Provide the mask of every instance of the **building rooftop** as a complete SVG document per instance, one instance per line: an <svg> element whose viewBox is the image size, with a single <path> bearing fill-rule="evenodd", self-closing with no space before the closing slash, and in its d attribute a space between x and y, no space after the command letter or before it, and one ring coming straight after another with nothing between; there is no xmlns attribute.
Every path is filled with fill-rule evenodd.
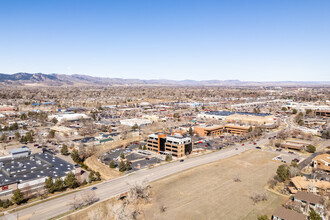
<svg viewBox="0 0 330 220"><path fill-rule="evenodd" d="M306 220L307 218L308 217L302 214L289 209L287 209L282 206L275 210L275 211L273 215L274 216L278 217L282 219L289 220Z"/></svg>
<svg viewBox="0 0 330 220"><path fill-rule="evenodd" d="M322 197L309 192L298 191L294 196L295 199L299 199L300 200L309 202L315 204L321 204L322 202Z"/></svg>
<svg viewBox="0 0 330 220"><path fill-rule="evenodd" d="M66 176L67 172L74 170L74 165L67 162L46 152L31 155L27 157L15 158L6 158L0 160L0 184L7 184L11 182L20 182L30 181L34 179L51 176L54 178Z"/></svg>

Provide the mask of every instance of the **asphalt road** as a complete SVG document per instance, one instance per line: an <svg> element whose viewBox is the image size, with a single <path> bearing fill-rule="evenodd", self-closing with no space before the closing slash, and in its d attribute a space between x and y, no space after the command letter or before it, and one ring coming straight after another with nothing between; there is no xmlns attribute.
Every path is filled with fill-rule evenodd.
<svg viewBox="0 0 330 220"><path fill-rule="evenodd" d="M129 191L129 184L134 184L135 182L142 181L146 179L149 181L154 181L190 168L216 161L236 155L254 147L255 146L250 145L243 146L237 146L238 150L234 147L197 157L187 159L183 162L173 162L150 169L139 170L136 173L99 184L94 192L99 200L103 200L108 199L117 195ZM89 188L65 196L41 203L13 213L2 216L0 219L14 220L15 219L28 219L35 220L48 219L70 211L72 208L70 204L73 201L74 197L79 198L91 189Z"/></svg>

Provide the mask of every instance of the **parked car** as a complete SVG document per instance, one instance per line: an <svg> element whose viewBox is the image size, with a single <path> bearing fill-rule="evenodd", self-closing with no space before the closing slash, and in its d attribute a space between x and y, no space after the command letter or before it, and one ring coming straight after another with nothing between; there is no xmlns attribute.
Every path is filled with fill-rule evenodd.
<svg viewBox="0 0 330 220"><path fill-rule="evenodd" d="M184 162L184 159L181 159L180 162Z"/></svg>
<svg viewBox="0 0 330 220"><path fill-rule="evenodd" d="M281 149L276 149L276 151L280 151L279 152L283 150Z"/></svg>
<svg viewBox="0 0 330 220"><path fill-rule="evenodd" d="M290 154L294 154L295 153L291 151L287 152Z"/></svg>
<svg viewBox="0 0 330 220"><path fill-rule="evenodd" d="M255 145L258 143L253 143Z"/></svg>
<svg viewBox="0 0 330 220"><path fill-rule="evenodd" d="M91 190L93 191L97 189L97 187L92 187Z"/></svg>
<svg viewBox="0 0 330 220"><path fill-rule="evenodd" d="M242 144L243 147L245 144Z"/></svg>
<svg viewBox="0 0 330 220"><path fill-rule="evenodd" d="M261 149L261 147L257 146L256 149Z"/></svg>
<svg viewBox="0 0 330 220"><path fill-rule="evenodd" d="M298 163L300 160L296 158L291 161L294 161Z"/></svg>

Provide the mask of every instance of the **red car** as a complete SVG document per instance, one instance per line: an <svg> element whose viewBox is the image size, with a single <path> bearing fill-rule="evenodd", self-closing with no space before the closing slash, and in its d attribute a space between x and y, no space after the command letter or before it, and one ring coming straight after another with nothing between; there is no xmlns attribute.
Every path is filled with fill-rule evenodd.
<svg viewBox="0 0 330 220"><path fill-rule="evenodd" d="M205 147L208 147L208 145L205 145Z"/></svg>
<svg viewBox="0 0 330 220"><path fill-rule="evenodd" d="M241 145L244 146L244 144Z"/></svg>
<svg viewBox="0 0 330 220"><path fill-rule="evenodd" d="M256 143L254 143L252 144L256 145Z"/></svg>

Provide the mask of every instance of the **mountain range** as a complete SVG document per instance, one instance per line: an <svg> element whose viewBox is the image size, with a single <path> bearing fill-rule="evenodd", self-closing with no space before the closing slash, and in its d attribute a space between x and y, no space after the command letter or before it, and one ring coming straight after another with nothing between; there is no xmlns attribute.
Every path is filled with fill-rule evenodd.
<svg viewBox="0 0 330 220"><path fill-rule="evenodd" d="M284 86L289 87L293 86L318 87L330 87L330 81L276 81L262 82L250 81L228 80L205 80L201 81L189 80L171 80L165 79L151 80L131 79L98 77L76 74L71 75L59 74L29 73L21 73L9 74L0 73L0 85L5 86L226 86L230 87L253 86Z"/></svg>

